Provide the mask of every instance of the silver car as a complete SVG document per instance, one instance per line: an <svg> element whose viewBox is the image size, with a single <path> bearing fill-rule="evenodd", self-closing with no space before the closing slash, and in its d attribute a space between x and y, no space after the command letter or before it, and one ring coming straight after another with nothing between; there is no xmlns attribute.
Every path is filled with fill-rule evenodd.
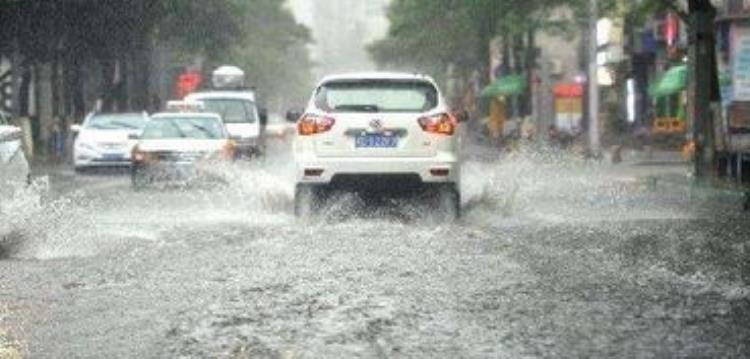
<svg viewBox="0 0 750 359"><path fill-rule="evenodd" d="M13 188L8 184L23 184L28 183L30 176L30 172L29 165L23 150L22 137L22 130L18 127L14 126L10 124L10 116L6 113L0 111L0 188Z"/></svg>

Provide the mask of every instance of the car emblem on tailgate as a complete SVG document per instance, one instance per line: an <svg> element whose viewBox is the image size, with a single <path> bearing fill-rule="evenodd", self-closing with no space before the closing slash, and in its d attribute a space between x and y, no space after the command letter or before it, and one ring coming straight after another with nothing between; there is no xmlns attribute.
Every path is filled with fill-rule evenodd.
<svg viewBox="0 0 750 359"><path fill-rule="evenodd" d="M378 119L374 119L370 121L370 127L374 130L378 130L376 131L382 130L383 126L383 124L382 120Z"/></svg>

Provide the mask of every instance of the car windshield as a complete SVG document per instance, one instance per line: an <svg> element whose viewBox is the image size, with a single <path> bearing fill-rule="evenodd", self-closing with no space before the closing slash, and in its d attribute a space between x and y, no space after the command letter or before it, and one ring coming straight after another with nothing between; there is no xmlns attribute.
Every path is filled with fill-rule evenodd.
<svg viewBox="0 0 750 359"><path fill-rule="evenodd" d="M319 88L315 97L316 107L329 112L424 112L436 107L438 99L437 91L432 84L422 81L385 81L376 80L372 81L343 81L327 83Z"/></svg>
<svg viewBox="0 0 750 359"><path fill-rule="evenodd" d="M217 118L185 117L178 118L159 118L149 122L145 128L141 137L143 139L219 139L226 138L226 134L222 123Z"/></svg>
<svg viewBox="0 0 750 359"><path fill-rule="evenodd" d="M104 130L139 130L143 128L147 122L147 118L141 114L127 114L123 115L96 115L90 118L85 124L85 128L89 129Z"/></svg>
<svg viewBox="0 0 750 359"><path fill-rule="evenodd" d="M203 99L199 101L204 102L206 111L216 113L220 115L225 123L235 124L246 123L252 123L256 122L256 115L255 104L251 101L239 99Z"/></svg>

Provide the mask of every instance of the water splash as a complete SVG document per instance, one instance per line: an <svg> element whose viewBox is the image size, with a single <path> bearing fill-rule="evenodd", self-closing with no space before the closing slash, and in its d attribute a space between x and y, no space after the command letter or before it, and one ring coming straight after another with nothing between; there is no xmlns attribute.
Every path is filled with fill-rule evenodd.
<svg viewBox="0 0 750 359"><path fill-rule="evenodd" d="M8 199L4 200L0 209L1 221L5 225L0 230L3 239L2 246L6 255L21 258L30 258L45 259L66 256L88 255L94 253L93 249L100 236L98 229L94 224L92 204L83 191L79 190L58 198L49 198L50 186L48 177L37 178L29 187L17 187Z"/></svg>

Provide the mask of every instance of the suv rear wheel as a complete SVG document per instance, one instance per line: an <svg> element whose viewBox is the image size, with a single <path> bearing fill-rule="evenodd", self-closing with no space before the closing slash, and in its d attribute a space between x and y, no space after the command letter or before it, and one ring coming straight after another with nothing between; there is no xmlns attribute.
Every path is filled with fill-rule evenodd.
<svg viewBox="0 0 750 359"><path fill-rule="evenodd" d="M456 184L443 184L437 186L434 197L435 203L434 204L440 219L448 221L454 221L460 219L461 215L461 199L460 192Z"/></svg>

